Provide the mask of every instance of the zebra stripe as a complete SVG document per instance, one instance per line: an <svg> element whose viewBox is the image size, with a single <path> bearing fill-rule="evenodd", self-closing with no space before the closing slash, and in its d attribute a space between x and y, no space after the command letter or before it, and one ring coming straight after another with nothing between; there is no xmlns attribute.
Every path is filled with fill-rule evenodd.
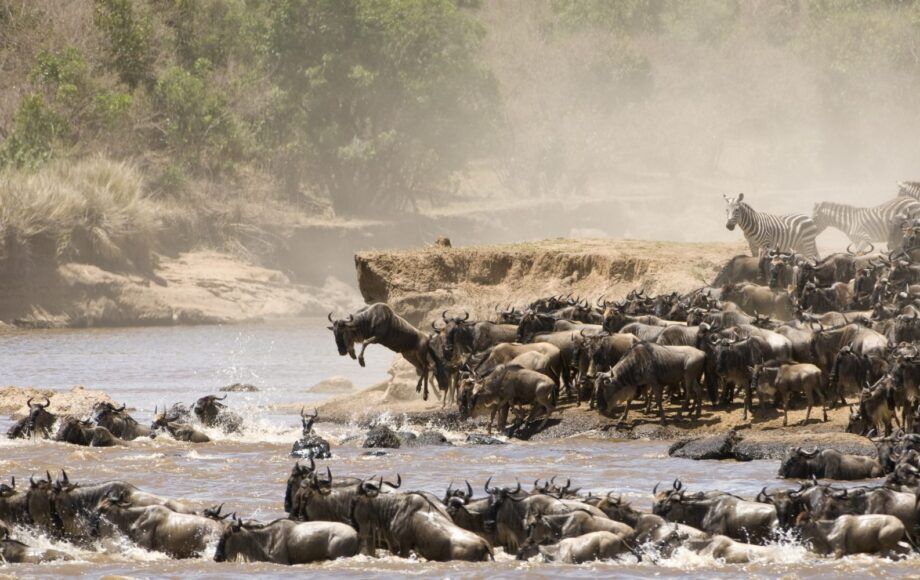
<svg viewBox="0 0 920 580"><path fill-rule="evenodd" d="M898 196L901 197L909 197L920 200L920 182L914 181L902 181L897 184L899 189Z"/></svg>
<svg viewBox="0 0 920 580"><path fill-rule="evenodd" d="M845 233L852 242L861 243L886 242L890 240L896 217L902 214L912 218L920 214L920 201L910 197L898 197L874 207L864 208L830 202L821 202L815 205L813 217L819 233L831 226Z"/></svg>
<svg viewBox="0 0 920 580"><path fill-rule="evenodd" d="M732 216L743 231L753 251L755 248L761 250L773 249L785 252L796 252L812 258L817 258L818 254L815 241L818 231L814 221L809 216L802 214L794 214L778 215L758 212L740 200L735 202L735 207Z"/></svg>

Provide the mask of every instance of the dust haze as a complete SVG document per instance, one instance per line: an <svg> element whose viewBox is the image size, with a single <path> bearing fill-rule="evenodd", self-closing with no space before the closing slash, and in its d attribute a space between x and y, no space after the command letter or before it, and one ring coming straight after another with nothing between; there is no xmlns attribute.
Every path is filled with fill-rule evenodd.
<svg viewBox="0 0 920 580"><path fill-rule="evenodd" d="M810 213L815 202L825 200L871 206L897 195L897 181L915 179L920 151L920 33L920 9L908 3L827 8L816 2L722 2L648 3L534 2L506 0L482 3L479 15L487 30L483 52L498 81L504 108L501 155L472 171L469 188L475 196L497 191L532 200L562 200L574 208L583 200L617 200L598 224L598 216L586 214L587 227L572 223L571 235L695 241L743 240L739 231L727 232L722 194L743 193L757 211ZM818 238L823 248L846 243L842 234L828 230ZM541 237L530 224L516 235L524 239Z"/></svg>

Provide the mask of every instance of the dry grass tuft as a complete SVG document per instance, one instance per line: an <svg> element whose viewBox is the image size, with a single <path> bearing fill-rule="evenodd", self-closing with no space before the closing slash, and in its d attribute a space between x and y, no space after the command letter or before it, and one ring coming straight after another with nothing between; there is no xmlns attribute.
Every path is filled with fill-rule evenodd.
<svg viewBox="0 0 920 580"><path fill-rule="evenodd" d="M17 245L20 251L31 249L33 255L37 247L51 243L56 257L111 266L145 268L149 259L149 241L158 227L155 207L146 197L140 172L132 165L95 156L82 161L53 163L34 172L8 169L0 173L0 244L9 255Z"/></svg>

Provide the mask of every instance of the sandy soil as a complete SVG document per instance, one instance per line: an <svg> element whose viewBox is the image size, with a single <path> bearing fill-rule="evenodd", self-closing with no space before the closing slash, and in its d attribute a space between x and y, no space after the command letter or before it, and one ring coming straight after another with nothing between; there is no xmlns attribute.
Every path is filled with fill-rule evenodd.
<svg viewBox="0 0 920 580"><path fill-rule="evenodd" d="M366 302L387 302L413 323L424 325L444 309L467 310L476 318L488 317L497 306L521 305L543 296L571 293L593 300L603 294L610 298L621 297L634 288L642 288L651 293L676 291L685 292L710 283L718 271L730 257L745 251L740 244L712 243L702 244L623 240L589 239L579 240L555 239L531 243L453 248L434 246L413 250L362 252L355 256L359 287Z"/></svg>
<svg viewBox="0 0 920 580"><path fill-rule="evenodd" d="M351 310L360 305L360 298L351 287L330 277L321 288L295 284L282 272L255 265L230 255L211 251L195 251L173 258L161 257L154 281L139 276L110 272L88 264L69 263L61 265L40 291L7 295L0 316L9 316L16 326L29 328L230 323L274 317L319 316L333 309Z"/></svg>

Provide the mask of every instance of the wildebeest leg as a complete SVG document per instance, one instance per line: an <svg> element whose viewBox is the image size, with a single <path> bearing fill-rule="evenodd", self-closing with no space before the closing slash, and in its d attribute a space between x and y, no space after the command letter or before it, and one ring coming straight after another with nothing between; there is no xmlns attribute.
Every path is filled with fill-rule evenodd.
<svg viewBox="0 0 920 580"><path fill-rule="evenodd" d="M619 423L625 423L630 409L630 405L633 397L627 397L625 403L625 408L623 413L619 420Z"/></svg>
<svg viewBox="0 0 920 580"><path fill-rule="evenodd" d="M753 413L752 392L749 384L744 387L744 403L743 420L747 420L748 413L749 409L753 418Z"/></svg>
<svg viewBox="0 0 920 580"><path fill-rule="evenodd" d="M782 395L783 409L784 418L783 425L784 427L788 425L788 409L790 397L791 393L787 391ZM811 399L809 395L809 400L807 410L806 417L802 424L807 423L809 417L811 412ZM763 403L763 400L760 401Z"/></svg>
<svg viewBox="0 0 920 580"><path fill-rule="evenodd" d="M378 339L376 337L372 337L362 341L362 346L357 358L360 366L364 367L365 365L364 354L365 350L368 345L376 343Z"/></svg>
<svg viewBox="0 0 920 580"><path fill-rule="evenodd" d="M659 420L662 425L665 423L665 416L663 408L663 402L664 394L662 385L658 384L656 381L649 386L651 390L654 394L658 410ZM679 417L679 411L678 414Z"/></svg>
<svg viewBox="0 0 920 580"><path fill-rule="evenodd" d="M493 405L491 410L490 415L489 423L487 429L487 433L490 434L492 433L492 425L494 421L496 414L498 410L498 405Z"/></svg>

